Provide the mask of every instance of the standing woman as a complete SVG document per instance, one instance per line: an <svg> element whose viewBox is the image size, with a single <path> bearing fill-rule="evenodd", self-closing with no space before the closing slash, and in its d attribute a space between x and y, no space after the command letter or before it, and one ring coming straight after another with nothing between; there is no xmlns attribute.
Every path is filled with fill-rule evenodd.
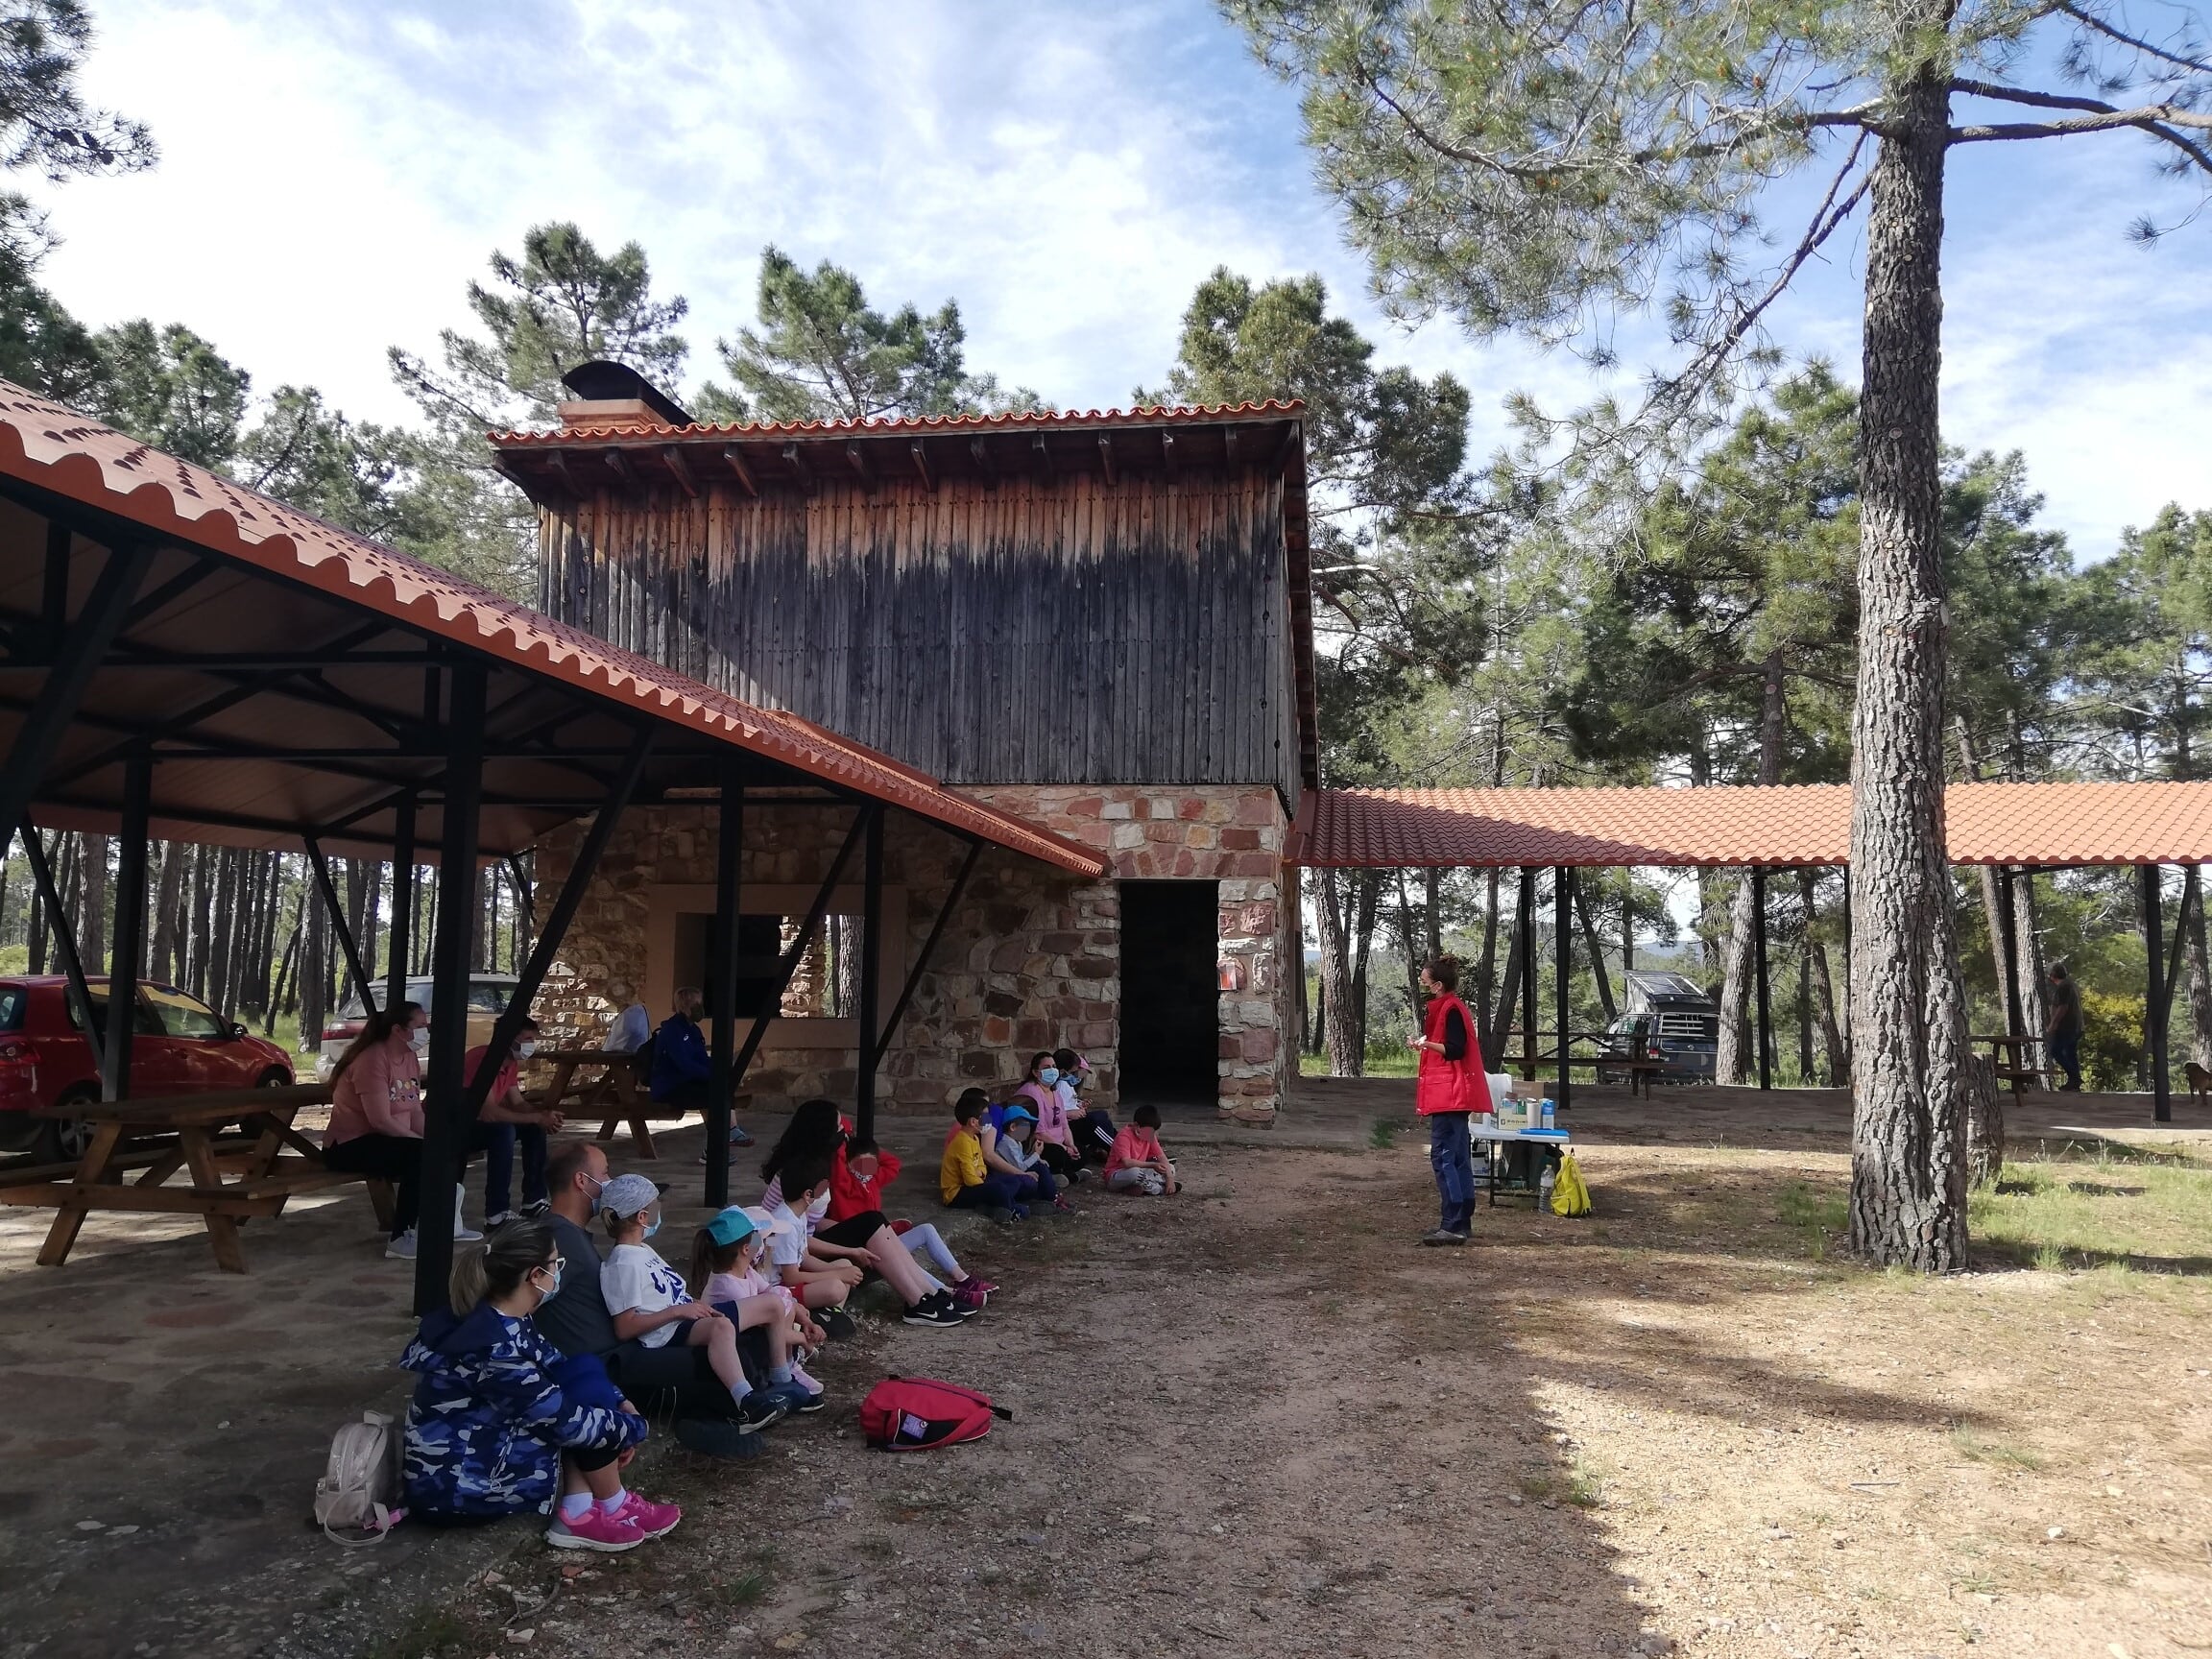
<svg viewBox="0 0 2212 1659"><path fill-rule="evenodd" d="M1422 1034L1407 1040L1420 1056L1417 1085L1417 1112L1430 1121L1431 1163L1440 1194L1441 1215L1439 1227L1419 1241L1428 1246L1463 1246L1470 1237L1475 1200L1474 1175L1470 1134L1472 1114L1486 1097L1488 1087L1469 1013L1456 995L1458 962L1452 956L1438 956L1425 967L1420 979L1428 999Z"/></svg>

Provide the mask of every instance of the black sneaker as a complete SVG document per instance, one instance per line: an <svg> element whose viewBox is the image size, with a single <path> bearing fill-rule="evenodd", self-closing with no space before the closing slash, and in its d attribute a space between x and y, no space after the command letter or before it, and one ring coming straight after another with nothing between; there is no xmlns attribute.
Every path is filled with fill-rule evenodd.
<svg viewBox="0 0 2212 1659"><path fill-rule="evenodd" d="M766 1455L766 1447L734 1423L723 1419L704 1417L684 1417L677 1420L674 1431L677 1441L687 1450L704 1456L724 1460L747 1460Z"/></svg>
<svg viewBox="0 0 2212 1659"><path fill-rule="evenodd" d="M817 1311L817 1317L830 1340L847 1341L854 1339L857 1334L857 1326L851 1314L841 1306Z"/></svg>
<svg viewBox="0 0 2212 1659"><path fill-rule="evenodd" d="M773 1424L788 1413L792 1404L774 1389L754 1389L735 1405L735 1426L741 1434L752 1434Z"/></svg>
<svg viewBox="0 0 2212 1659"><path fill-rule="evenodd" d="M948 1310L964 1320L979 1310L963 1305L950 1288L933 1291L924 1299L924 1306Z"/></svg>
<svg viewBox="0 0 2212 1659"><path fill-rule="evenodd" d="M902 1316L903 1322L909 1325L938 1328L955 1328L964 1323L964 1315L955 1310L931 1298L916 1304L906 1309Z"/></svg>
<svg viewBox="0 0 2212 1659"><path fill-rule="evenodd" d="M986 1213L990 1220L1002 1227L1010 1226L1015 1219L1015 1213L1013 1209L1003 1206L993 1206Z"/></svg>

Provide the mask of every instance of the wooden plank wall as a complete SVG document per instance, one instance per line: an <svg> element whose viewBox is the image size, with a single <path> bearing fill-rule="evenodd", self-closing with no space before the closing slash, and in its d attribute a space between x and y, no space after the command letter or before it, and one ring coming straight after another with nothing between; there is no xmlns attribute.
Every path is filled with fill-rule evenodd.
<svg viewBox="0 0 2212 1659"><path fill-rule="evenodd" d="M1008 479L993 488L969 480L826 483L810 493L772 489L757 499L720 481L693 498L675 489L606 493L543 518L544 598L552 614L727 691L792 710L955 783L1274 783L1296 802L1297 757L1280 477L1251 467L1227 474Z"/></svg>

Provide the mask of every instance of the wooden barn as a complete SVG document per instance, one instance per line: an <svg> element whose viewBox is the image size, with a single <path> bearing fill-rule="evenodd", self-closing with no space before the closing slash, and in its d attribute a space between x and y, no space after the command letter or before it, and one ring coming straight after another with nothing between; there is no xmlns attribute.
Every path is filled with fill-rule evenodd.
<svg viewBox="0 0 2212 1659"><path fill-rule="evenodd" d="M500 466L541 507L543 611L748 702L784 709L1107 855L1113 876L1095 883L989 849L950 909L966 850L916 824L883 848L887 949L875 968L887 998L927 960L883 1048L876 1097L914 1109L939 1109L964 1085L1011 1083L1034 1049L1071 1046L1087 1054L1103 1096L1271 1117L1292 1051L1288 1021L1299 957L1295 889L1281 868L1286 829L1316 768L1302 409L1284 404L785 425L702 426L630 371L600 364L576 373L558 430L495 437ZM704 971L717 802L632 808L570 938L554 1004L582 1027L635 992L657 1012ZM851 1094L856 1061L857 889L839 888L819 946L781 998L749 1086L767 1099ZM827 878L843 826L817 807L748 799L740 950L757 960L796 936L807 898ZM565 835L541 851L547 875L562 868Z"/></svg>

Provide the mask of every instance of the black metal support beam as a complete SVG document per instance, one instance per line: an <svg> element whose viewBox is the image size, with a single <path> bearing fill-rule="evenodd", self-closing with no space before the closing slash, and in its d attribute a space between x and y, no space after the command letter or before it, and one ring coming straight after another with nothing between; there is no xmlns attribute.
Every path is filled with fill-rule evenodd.
<svg viewBox="0 0 2212 1659"><path fill-rule="evenodd" d="M741 950L742 855L745 794L740 768L733 757L726 757L717 827L716 891L715 918L709 935L713 951L707 972L708 1010L712 1032L706 1122L705 1203L718 1209L729 1204L730 1128L736 1073L737 982Z"/></svg>
<svg viewBox="0 0 2212 1659"><path fill-rule="evenodd" d="M0 824L17 824L25 818L91 682L124 620L152 556L143 545L131 544L111 550L79 615L68 626L55 662L22 721L4 770L0 770Z"/></svg>
<svg viewBox="0 0 2212 1659"><path fill-rule="evenodd" d="M144 956L147 904L147 855L153 764L151 757L142 751L132 756L126 763L113 909L112 949L108 978L108 1007L101 1074L103 1101L124 1100L131 1096L138 982Z"/></svg>
<svg viewBox="0 0 2212 1659"><path fill-rule="evenodd" d="M2023 999L2020 976L2016 916L2015 877L2011 868L2000 866L1996 874L2000 908L1999 936L1994 948L2001 957L1999 981L2005 999L2008 1035L2023 1035ZM2015 1065L2026 1066L2030 1058L2023 1052L2016 1057Z"/></svg>
<svg viewBox="0 0 2212 1659"><path fill-rule="evenodd" d="M481 661L462 660L450 669L448 790L444 807L437 918L432 958L431 1036L424 1094L424 1133L421 1155L421 1204L415 1281L417 1313L446 1306L451 1262L455 1183L463 1165L464 1139L469 1127L463 1097L468 1009L467 986L474 908L479 820L479 785L488 676Z"/></svg>
<svg viewBox="0 0 2212 1659"><path fill-rule="evenodd" d="M411 795L403 798L397 809L394 841L392 852L391 920L387 932L387 950L385 1008L396 1007L403 1000L414 946L417 811L417 800Z"/></svg>
<svg viewBox="0 0 2212 1659"><path fill-rule="evenodd" d="M952 884L911 968L899 996L882 1025L869 1065L879 1066L932 958L947 926L963 895L984 849L984 842L971 839L968 852L956 873Z"/></svg>
<svg viewBox="0 0 2212 1659"><path fill-rule="evenodd" d="M1565 1111L1570 1106L1572 1078L1571 1054L1571 969L1574 929L1573 906L1575 887L1575 872L1572 866L1557 866L1553 873L1555 1009L1558 1042L1558 1074L1554 1103L1557 1111Z"/></svg>
<svg viewBox="0 0 2212 1659"><path fill-rule="evenodd" d="M67 625L68 586L72 534L68 524L50 518L47 524L41 602L42 632L51 649L59 650Z"/></svg>
<svg viewBox="0 0 2212 1659"><path fill-rule="evenodd" d="M1770 1091L1772 1084L1771 1009L1767 936L1766 871L1754 866L1749 877L1752 894L1754 960L1759 1089Z"/></svg>
<svg viewBox="0 0 2212 1659"><path fill-rule="evenodd" d="M2147 958L2146 1014L2145 1022L2154 1122L2164 1123L2172 1120L2172 1105L2168 1068L2168 1010L2164 999L2168 982L2162 959L2165 945L2162 922L2161 866L2145 863L2138 871Z"/></svg>
<svg viewBox="0 0 2212 1659"><path fill-rule="evenodd" d="M517 981L505 1010L494 1022L482 1062L464 1084L462 1123L474 1121L539 991L628 804L652 750L654 730L641 726L614 787L594 817L533 950L517 974ZM441 926L446 893L441 889ZM471 886L469 906L472 917L475 904ZM438 1003L455 999L441 994Z"/></svg>
<svg viewBox="0 0 2212 1659"><path fill-rule="evenodd" d="M362 996L365 1008L373 1014L379 1009L373 981L351 930L345 907L336 887L327 859L315 836L305 836L303 843L318 890L324 902L333 933L339 944L354 986ZM386 1007L397 1006L393 1002Z"/></svg>
<svg viewBox="0 0 2212 1659"><path fill-rule="evenodd" d="M2169 1024L2175 996L2186 959L2185 943L2193 907L2198 902L2198 866L2185 866L2183 890L2176 913L2176 922L2165 958L2166 973L2161 1003L2168 1011Z"/></svg>
<svg viewBox="0 0 2212 1659"><path fill-rule="evenodd" d="M854 1102L856 1131L861 1138L873 1138L875 1117L879 1000L878 984L882 957L883 808L879 804L867 811L864 849L862 939L855 1051L856 1069Z"/></svg>
<svg viewBox="0 0 2212 1659"><path fill-rule="evenodd" d="M84 1018L83 1032L97 1070L105 1074L105 1042L103 1032L93 1021L89 986L72 924L54 878L51 864L36 827L27 818L19 821L19 834L24 844L37 898L44 906L63 972L78 999Z"/></svg>
<svg viewBox="0 0 2212 1659"><path fill-rule="evenodd" d="M775 981L765 995L763 1005L733 1065L732 1089L739 1088L749 1065L760 1046L801 960L808 950L827 914L836 887L853 853L864 835L867 812L856 815L793 942L779 962Z"/></svg>
<svg viewBox="0 0 2212 1659"><path fill-rule="evenodd" d="M1521 937L1523 1057L1521 1070L1524 1081L1533 1081L1535 1074L1539 993L1539 975L1536 950L1535 911L1537 899L1537 870L1533 867L1522 868L1517 924Z"/></svg>

